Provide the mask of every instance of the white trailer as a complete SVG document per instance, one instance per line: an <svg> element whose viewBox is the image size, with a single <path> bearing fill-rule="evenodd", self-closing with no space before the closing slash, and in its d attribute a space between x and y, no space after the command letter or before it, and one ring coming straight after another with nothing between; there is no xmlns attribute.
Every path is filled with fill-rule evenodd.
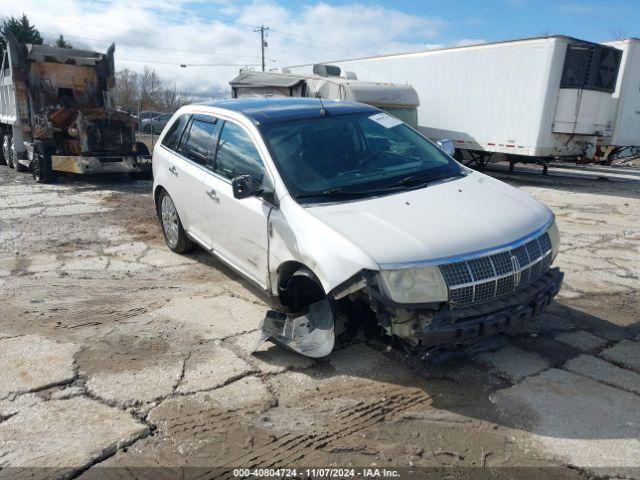
<svg viewBox="0 0 640 480"><path fill-rule="evenodd" d="M621 50L622 56L615 90L611 99L611 107L613 123L610 136L601 138L598 144L600 152L608 163L623 149L629 147L640 147L640 39L632 38L623 40L608 42L604 44ZM640 149L632 148L636 153Z"/></svg>
<svg viewBox="0 0 640 480"><path fill-rule="evenodd" d="M505 154L510 161L545 160L556 157L580 157L594 155L597 138L609 134L612 126L610 107L611 94L614 90L621 52L615 48L563 36L552 36L419 52L326 62L345 70L354 71L360 79L412 84L418 93L420 104L418 111L419 130L432 140L453 139L460 155L464 150L482 165L494 153ZM312 64L288 67L293 73L311 72Z"/></svg>
<svg viewBox="0 0 640 480"><path fill-rule="evenodd" d="M240 74L230 81L233 98L260 97L310 97L335 100L348 100L368 104L384 110L397 117L413 127L417 127L417 109L419 102L417 93L411 85L360 81L353 72L343 72L337 67L322 65L314 65L312 74L293 74L287 70L282 71L260 72L249 70L241 70Z"/></svg>

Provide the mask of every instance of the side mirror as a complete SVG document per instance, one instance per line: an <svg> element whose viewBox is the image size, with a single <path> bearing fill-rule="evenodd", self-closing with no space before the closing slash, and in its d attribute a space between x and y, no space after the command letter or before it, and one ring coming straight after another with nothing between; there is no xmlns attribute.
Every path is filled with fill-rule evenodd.
<svg viewBox="0 0 640 480"><path fill-rule="evenodd" d="M452 156L455 154L455 147L453 141L449 139L448 139L437 140L437 144L440 148L442 150L449 155Z"/></svg>
<svg viewBox="0 0 640 480"><path fill-rule="evenodd" d="M256 196L261 194L263 190L261 185L256 181L249 175L241 175L232 179L232 186L234 197L237 199L242 199Z"/></svg>

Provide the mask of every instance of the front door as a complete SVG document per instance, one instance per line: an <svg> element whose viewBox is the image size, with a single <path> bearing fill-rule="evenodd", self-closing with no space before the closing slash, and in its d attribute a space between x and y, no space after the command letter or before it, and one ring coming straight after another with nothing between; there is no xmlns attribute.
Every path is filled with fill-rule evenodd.
<svg viewBox="0 0 640 480"><path fill-rule="evenodd" d="M265 289L268 285L268 240L267 229L269 213L273 207L261 198L253 197L239 200L234 197L231 182L234 177L246 174L251 175L257 182L268 182L263 163L256 147L248 132L241 126L227 120L221 127L213 172L206 175L204 180L206 200L209 206L205 209L209 216L209 223L214 251L224 260Z"/></svg>

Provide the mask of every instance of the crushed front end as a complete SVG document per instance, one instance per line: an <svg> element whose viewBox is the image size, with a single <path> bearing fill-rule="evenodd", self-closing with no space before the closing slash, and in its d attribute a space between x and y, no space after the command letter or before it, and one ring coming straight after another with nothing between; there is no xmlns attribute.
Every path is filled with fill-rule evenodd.
<svg viewBox="0 0 640 480"><path fill-rule="evenodd" d="M408 347L426 355L431 351L460 348L501 333L519 331L527 321L539 314L556 296L562 286L563 272L550 266L558 250L558 233L554 222L549 228L511 245L479 255L466 256L462 259L427 265L410 265L363 274L363 288L349 294L350 302L365 301L374 312L377 325L389 336L399 339Z"/></svg>

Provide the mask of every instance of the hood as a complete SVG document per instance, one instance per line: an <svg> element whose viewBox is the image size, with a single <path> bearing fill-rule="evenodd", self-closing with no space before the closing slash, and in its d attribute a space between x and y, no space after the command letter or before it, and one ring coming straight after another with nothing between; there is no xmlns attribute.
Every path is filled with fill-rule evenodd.
<svg viewBox="0 0 640 480"><path fill-rule="evenodd" d="M551 223L553 215L548 208L525 193L504 183L474 171L465 177L439 183L427 187L372 199L308 207L307 211L357 245L374 258L379 265L421 261L431 261L498 247L520 239Z"/></svg>

